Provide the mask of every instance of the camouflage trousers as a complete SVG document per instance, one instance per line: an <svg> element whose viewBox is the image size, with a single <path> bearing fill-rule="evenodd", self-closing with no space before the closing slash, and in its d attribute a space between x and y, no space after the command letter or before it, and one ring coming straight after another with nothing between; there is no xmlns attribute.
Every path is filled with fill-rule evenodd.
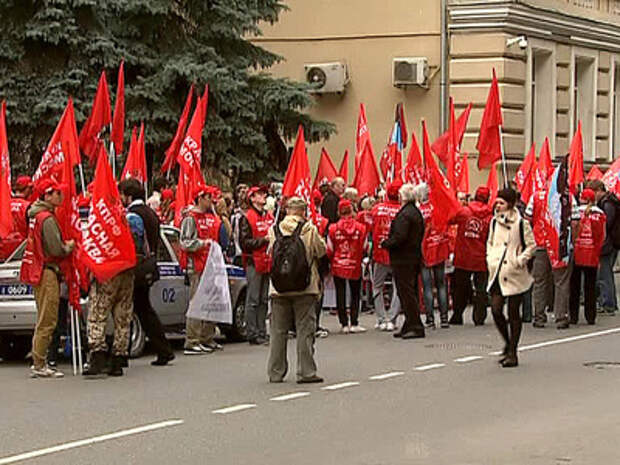
<svg viewBox="0 0 620 465"><path fill-rule="evenodd" d="M128 356L130 323L133 315L133 303L134 275L133 270L128 270L102 283L94 282L90 290L89 299L88 326L87 330L89 347L92 352L107 352L108 348L105 338L105 332L108 316L111 312L114 323L114 340L111 354L119 356Z"/></svg>

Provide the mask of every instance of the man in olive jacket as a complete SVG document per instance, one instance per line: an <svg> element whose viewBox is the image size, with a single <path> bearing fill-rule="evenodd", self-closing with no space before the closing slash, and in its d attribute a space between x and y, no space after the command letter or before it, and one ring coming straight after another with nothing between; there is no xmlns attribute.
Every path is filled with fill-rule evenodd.
<svg viewBox="0 0 620 465"><path fill-rule="evenodd" d="M423 324L420 318L419 305L418 280L422 262L422 241L424 233L424 218L415 204L415 187L411 184L404 184L399 192L402 207L392 222L388 238L380 245L388 250L397 292L405 315L405 321L400 331L394 334L394 337L406 339L421 338L425 336Z"/></svg>

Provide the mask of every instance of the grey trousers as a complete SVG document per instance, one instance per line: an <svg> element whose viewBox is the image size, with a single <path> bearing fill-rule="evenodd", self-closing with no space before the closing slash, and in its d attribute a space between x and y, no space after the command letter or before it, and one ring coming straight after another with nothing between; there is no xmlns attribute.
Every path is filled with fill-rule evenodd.
<svg viewBox="0 0 620 465"><path fill-rule="evenodd" d="M287 334L294 320L297 334L296 340L297 348L297 379L306 378L316 375L317 368L314 358L314 348L316 324L316 315L315 308L317 296L298 296L294 297L272 297L270 351L268 363L268 376L270 381L275 382L283 380L288 371L287 348Z"/></svg>
<svg viewBox="0 0 620 465"><path fill-rule="evenodd" d="M248 340L252 340L258 337L266 338L266 322L268 303L269 275L258 273L253 265L248 265L246 270L247 284L245 315Z"/></svg>
<svg viewBox="0 0 620 465"><path fill-rule="evenodd" d="M553 307L554 299L554 288L551 264L546 249L536 249L533 267L533 279L534 277L533 291L534 323L543 324L547 322L546 309Z"/></svg>
<svg viewBox="0 0 620 465"><path fill-rule="evenodd" d="M392 272L391 266L378 263L374 263L373 267L372 284L373 297L375 310L378 322L381 323L394 322L399 313L401 308L395 285L393 287L393 293L390 308L386 314L383 292L387 275Z"/></svg>
<svg viewBox="0 0 620 465"><path fill-rule="evenodd" d="M553 307L556 323L559 325L569 322L569 316L570 279L572 271L572 262L566 267L553 270L546 250L536 250L533 270L534 284L533 291L534 319L535 323L546 323L547 318L545 312L547 307Z"/></svg>

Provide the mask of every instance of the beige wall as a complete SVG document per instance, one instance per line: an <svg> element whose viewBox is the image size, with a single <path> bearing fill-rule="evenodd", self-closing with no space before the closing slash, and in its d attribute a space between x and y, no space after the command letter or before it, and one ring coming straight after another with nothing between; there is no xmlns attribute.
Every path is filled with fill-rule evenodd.
<svg viewBox="0 0 620 465"><path fill-rule="evenodd" d="M408 126L413 126L419 132L421 118L426 118L432 138L437 135L439 122L439 90L440 32L439 1L435 0L391 0L387 8L385 2L374 0L324 0L312 1L292 0L287 3L291 10L283 15L277 25L264 27L264 36L255 40L260 45L285 57L286 61L273 67L272 72L276 75L304 80L304 64L345 60L348 67L351 81L342 95L326 95L313 97L315 104L309 112L315 117L336 123L338 132L324 145L338 166L346 148L351 152L349 173L353 173L353 157L359 103L365 103L373 145L378 158L386 143L393 123L395 105L404 102ZM433 77L428 90L418 88L398 89L392 86L392 58L403 57L427 57ZM311 169L315 170L320 153L320 144L309 145Z"/></svg>

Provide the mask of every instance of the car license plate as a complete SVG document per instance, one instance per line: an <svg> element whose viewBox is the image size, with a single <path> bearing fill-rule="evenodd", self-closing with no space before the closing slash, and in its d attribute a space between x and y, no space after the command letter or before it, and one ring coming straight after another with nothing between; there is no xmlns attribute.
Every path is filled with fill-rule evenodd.
<svg viewBox="0 0 620 465"><path fill-rule="evenodd" d="M12 285L0 285L0 296L23 296L30 295L33 293L31 285L21 284L14 284Z"/></svg>

